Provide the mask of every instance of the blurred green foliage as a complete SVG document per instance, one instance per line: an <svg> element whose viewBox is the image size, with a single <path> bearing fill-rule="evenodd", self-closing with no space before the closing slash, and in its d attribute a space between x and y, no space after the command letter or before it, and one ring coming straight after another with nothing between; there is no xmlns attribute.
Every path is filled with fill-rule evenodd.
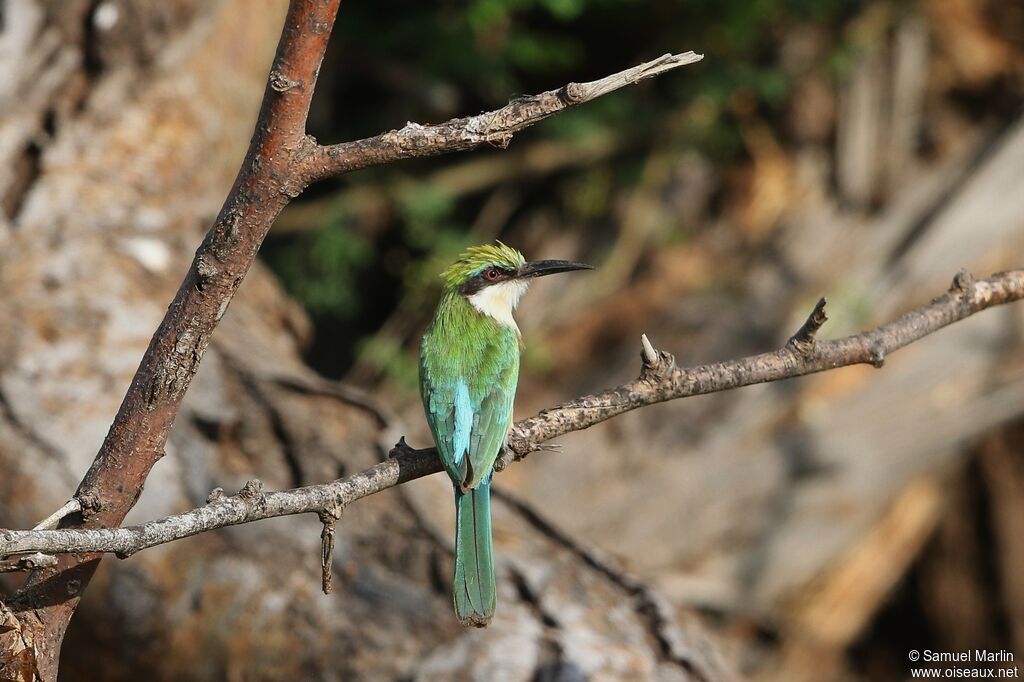
<svg viewBox="0 0 1024 682"><path fill-rule="evenodd" d="M398 200L399 213L402 220L406 242L413 249L428 251L435 250L439 242L458 241L458 234L465 233L452 224L457 202L441 188L418 187L413 190L402 194Z"/></svg>
<svg viewBox="0 0 1024 682"><path fill-rule="evenodd" d="M332 313L344 316L351 315L360 305L358 291L352 286L356 275L372 257L373 248L369 241L347 228L345 212L341 209L335 209L321 227L278 244L264 252L264 258L287 285L291 293L302 301L309 310L315 313Z"/></svg>
<svg viewBox="0 0 1024 682"><path fill-rule="evenodd" d="M407 352L400 340L388 335L375 334L367 336L359 342L358 354L362 362L386 377L400 388L410 392L418 390L418 366L416 360Z"/></svg>
<svg viewBox="0 0 1024 682"><path fill-rule="evenodd" d="M368 136L410 121L435 122L500 106L517 94L543 91L574 80L598 78L666 52L692 50L705 54L704 62L643 86L617 93L544 122L517 137L515 145L545 139L573 141L600 134L633 141L611 160L517 183L518 206L499 233L520 246L519 235L505 232L515 217L533 210L557 211L560 226L585 233L594 257L606 252L616 232L608 217L617 195L630 190L638 180L644 156L652 149L694 150L720 166L746 154L741 130L744 120L757 116L782 131L798 71L808 68L783 58L784 38L798 28L811 33L820 47L812 66L834 78L849 60L844 28L862 5L855 0L492 0L417 2L383 0L343 4L312 111L311 132L323 141L338 141ZM315 189L299 200L319 201L353 187L377 189L389 198L388 214L368 221L331 201L320 222L299 236L271 237L263 254L289 290L313 312L318 334L309 360L327 374L343 374L357 358L381 370L397 365L403 339L368 339L405 299L430 310L436 291L436 272L464 246L496 236L472 232L489 192L450 193L445 187L419 183L410 190L394 191L397 184L460 161L445 156L364 172ZM692 225L667 224L660 232L666 241L685 238Z"/></svg>

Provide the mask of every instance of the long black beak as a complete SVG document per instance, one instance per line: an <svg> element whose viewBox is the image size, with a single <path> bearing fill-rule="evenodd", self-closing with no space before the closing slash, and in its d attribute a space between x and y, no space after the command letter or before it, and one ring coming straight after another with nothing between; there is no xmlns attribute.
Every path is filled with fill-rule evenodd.
<svg viewBox="0 0 1024 682"><path fill-rule="evenodd" d="M594 269L593 265L562 260L542 260L538 261L530 261L520 268L517 276L521 278L531 278L572 271Z"/></svg>

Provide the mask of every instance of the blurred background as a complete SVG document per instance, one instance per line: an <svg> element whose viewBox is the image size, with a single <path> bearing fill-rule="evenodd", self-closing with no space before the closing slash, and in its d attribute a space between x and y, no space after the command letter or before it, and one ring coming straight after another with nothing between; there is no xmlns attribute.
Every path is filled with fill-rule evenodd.
<svg viewBox="0 0 1024 682"><path fill-rule="evenodd" d="M170 439L129 523L201 505L212 488L236 489L251 476L279 489L349 475L377 461L400 435L429 444L416 392L416 343L437 299L438 271L466 246L499 238L534 258L570 258L596 264L596 273L537 282L517 313L527 342L516 417L635 377L641 332L686 365L722 360L779 347L822 295L829 297L826 339L875 326L943 292L962 266L981 276L1022 265L1024 237L1024 3L1019 0L690 0L473 0L461 3L345 0L320 77L309 131L325 144L500 107L512 96L592 80L671 51L702 52L704 61L561 114L518 135L511 146L369 170L312 187L281 215L213 341ZM448 481L437 475L358 502L338 525L334 595L319 593L319 524L312 518L276 519L104 561L66 637L62 679L720 680L902 680L910 677L909 650L1024 649L1024 309L1019 303L973 317L893 355L882 370L860 367L647 408L568 437L496 477L495 529L500 587L498 617L487 630L463 631L451 615L452 508ZM92 460L151 336L234 178L249 139L286 5L282 0L0 0L0 527L29 527L66 501Z"/></svg>

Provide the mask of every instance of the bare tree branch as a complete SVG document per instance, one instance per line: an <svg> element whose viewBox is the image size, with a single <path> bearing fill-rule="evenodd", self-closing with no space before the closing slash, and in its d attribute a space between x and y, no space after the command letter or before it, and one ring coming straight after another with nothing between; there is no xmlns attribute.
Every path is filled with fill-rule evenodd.
<svg viewBox="0 0 1024 682"><path fill-rule="evenodd" d="M1024 270L1012 270L977 282L965 270L958 274L946 293L884 325L863 333L825 342L814 340L815 322L808 322L782 349L745 358L686 368L676 368L671 355L660 351L657 363L645 362L640 377L633 382L557 406L516 424L509 437L509 450L503 458L503 463L518 459L540 448L540 444L569 431L580 430L632 409L664 401L800 376L854 364L869 364L880 368L888 354L946 326L987 308L1024 298ZM823 321L824 305L819 302L811 316Z"/></svg>
<svg viewBox="0 0 1024 682"><path fill-rule="evenodd" d="M439 155L452 152L469 150L485 144L504 149L509 145L515 133L571 107L585 103L621 88L701 60L703 56L691 51L679 54L666 54L656 59L594 81L582 83L573 82L557 89L530 96L519 97L497 110L433 125L410 123L398 130L392 130L367 139L326 146L318 146L313 153L304 159L300 170L306 182L403 159Z"/></svg>
<svg viewBox="0 0 1024 682"><path fill-rule="evenodd" d="M990 307L1024 299L1024 270L1013 270L977 282L966 272L958 274L948 292L884 325L863 333L829 341L818 341L813 337L825 320L823 300L819 302L801 329L779 350L739 359L688 368L676 368L672 355L656 350L649 342L643 345L643 366L639 379L599 393L581 397L514 424L502 464L522 459L553 438L597 424L629 410L669 400L806 375L855 364L870 364L879 368L890 353L944 327ZM350 503L374 493L442 470L435 448L413 449L402 439L393 449L390 458L358 474L329 483L276 492L264 492L260 481L250 481L238 494L228 497L216 489L204 507L140 525L120 528L0 531L0 556L29 553L112 552L123 558L143 549L215 529L285 515L317 512L325 526L323 556L329 557L334 522ZM324 588L329 589L330 575L325 569Z"/></svg>

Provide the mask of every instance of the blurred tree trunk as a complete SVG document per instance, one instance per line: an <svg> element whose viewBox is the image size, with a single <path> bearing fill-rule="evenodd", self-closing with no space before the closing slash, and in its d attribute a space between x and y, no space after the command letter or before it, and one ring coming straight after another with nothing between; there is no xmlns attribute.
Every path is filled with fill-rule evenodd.
<svg viewBox="0 0 1024 682"><path fill-rule="evenodd" d="M286 3L242 0L147 3L14 1L5 5L0 42L0 198L0 527L29 527L70 497L101 442L143 351L243 157ZM401 489L375 496L349 511L337 529L334 595L319 593L319 526L314 519L289 518L237 528L150 550L123 562L105 560L67 634L62 679L382 679L575 679L593 675L627 679L725 679L698 629L610 575L506 505L497 504L501 614L485 632L460 629L450 605L451 550L447 534L450 490L443 481L423 482L442 518L425 522ZM201 504L214 486L237 487L256 476L274 488L324 481L372 464L398 428L365 405L353 405L326 391L300 360L309 322L259 266L249 276L213 340L166 450L128 521L154 518ZM8 577L0 585L9 593L17 583Z"/></svg>

